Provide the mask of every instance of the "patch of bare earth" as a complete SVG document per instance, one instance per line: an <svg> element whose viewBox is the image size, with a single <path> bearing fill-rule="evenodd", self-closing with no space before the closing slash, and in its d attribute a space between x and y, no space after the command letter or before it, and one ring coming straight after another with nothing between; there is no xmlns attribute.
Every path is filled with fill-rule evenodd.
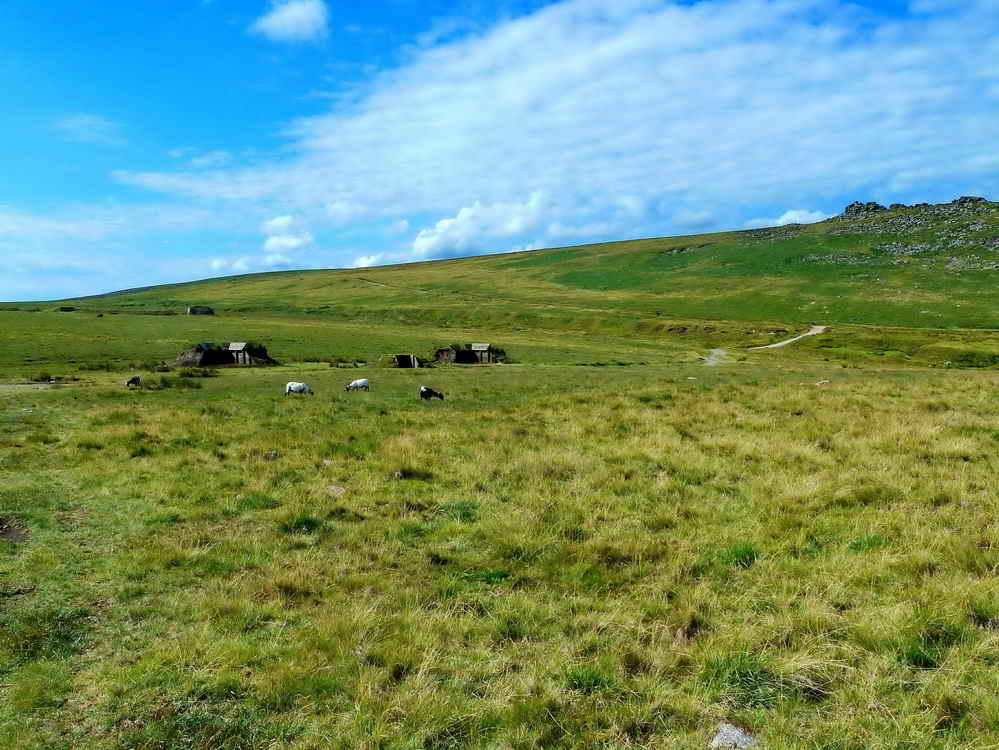
<svg viewBox="0 0 999 750"><path fill-rule="evenodd" d="M28 531L24 529L17 523L16 519L10 517L0 516L0 541L7 541L15 543L25 541L29 535Z"/></svg>

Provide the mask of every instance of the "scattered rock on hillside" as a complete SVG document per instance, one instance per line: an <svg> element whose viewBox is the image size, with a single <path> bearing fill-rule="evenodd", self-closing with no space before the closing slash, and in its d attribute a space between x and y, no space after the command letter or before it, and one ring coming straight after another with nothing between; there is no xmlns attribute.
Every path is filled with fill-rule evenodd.
<svg viewBox="0 0 999 750"><path fill-rule="evenodd" d="M873 214L888 210L886 207L875 202L868 202L864 203L859 201L855 201L846 207L842 215L849 218L864 217Z"/></svg>
<svg viewBox="0 0 999 750"><path fill-rule="evenodd" d="M974 196L963 196L951 202L958 205L963 205L983 203L987 202L984 197Z"/></svg>
<svg viewBox="0 0 999 750"><path fill-rule="evenodd" d="M710 748L753 748L759 746L755 738L740 728L728 723L720 723L718 732L709 745Z"/></svg>

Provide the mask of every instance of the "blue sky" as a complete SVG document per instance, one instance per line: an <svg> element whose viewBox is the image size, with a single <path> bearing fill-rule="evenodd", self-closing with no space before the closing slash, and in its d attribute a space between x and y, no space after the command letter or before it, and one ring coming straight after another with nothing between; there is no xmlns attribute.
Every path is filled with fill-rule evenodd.
<svg viewBox="0 0 999 750"><path fill-rule="evenodd" d="M692 233L825 218L855 199L889 202L943 201L965 194L999 196L999 5L992 0L686 0L512 0L508 2L421 0L173 0L167 3L6 0L0 20L0 300L50 299L143 285L265 270L352 267L639 237Z"/></svg>

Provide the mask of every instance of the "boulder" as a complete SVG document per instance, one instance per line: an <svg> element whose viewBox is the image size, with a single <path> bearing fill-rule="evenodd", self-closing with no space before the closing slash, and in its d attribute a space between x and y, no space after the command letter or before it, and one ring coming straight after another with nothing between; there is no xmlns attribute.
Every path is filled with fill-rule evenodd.
<svg viewBox="0 0 999 750"><path fill-rule="evenodd" d="M752 748L759 747L756 739L744 730L731 724L725 723L721 723L717 733L711 742L708 748Z"/></svg>

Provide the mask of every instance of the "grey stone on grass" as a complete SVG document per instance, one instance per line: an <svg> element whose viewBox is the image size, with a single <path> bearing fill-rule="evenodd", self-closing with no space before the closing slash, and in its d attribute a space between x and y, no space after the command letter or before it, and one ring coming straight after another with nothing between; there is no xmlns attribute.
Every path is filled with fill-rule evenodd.
<svg viewBox="0 0 999 750"><path fill-rule="evenodd" d="M740 728L728 723L721 723L717 733L709 745L710 748L754 748L758 746L756 739Z"/></svg>

